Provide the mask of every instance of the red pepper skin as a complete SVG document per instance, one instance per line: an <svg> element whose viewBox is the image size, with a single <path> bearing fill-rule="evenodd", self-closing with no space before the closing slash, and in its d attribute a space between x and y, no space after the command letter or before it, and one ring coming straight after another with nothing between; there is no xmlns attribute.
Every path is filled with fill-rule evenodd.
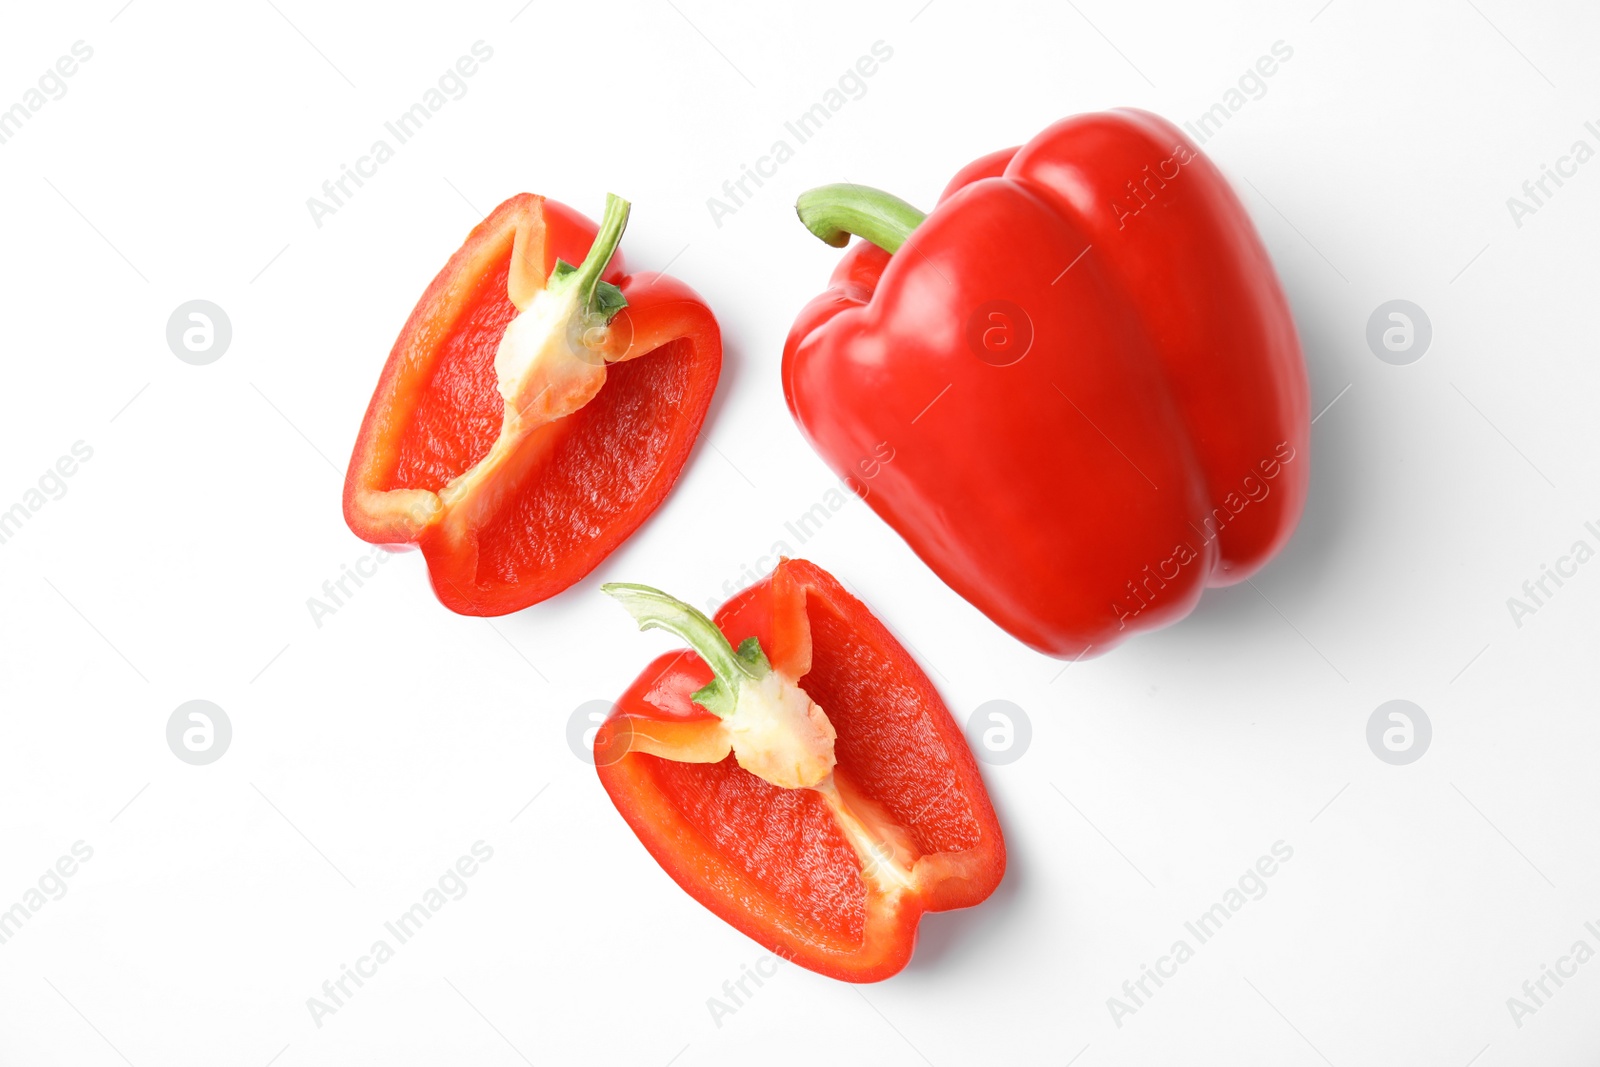
<svg viewBox="0 0 1600 1067"><path fill-rule="evenodd" d="M885 895L862 876L860 859L838 832L826 805L812 789L781 789L741 769L731 755L720 763L683 763L628 750L630 732L649 732L659 738L717 722L689 697L713 676L695 652L670 653L655 660L624 693L594 741L599 778L616 807L655 860L697 901L774 953L824 975L851 982L876 982L901 971L911 956L921 914L977 905L999 885L1007 862L1003 837L975 760L931 681L889 631L831 575L805 560L784 560L767 579L728 600L714 619L733 644L756 635L775 668L797 677L808 694L823 705L837 731L835 778L909 835L916 856L914 889Z"/></svg>
<svg viewBox="0 0 1600 1067"><path fill-rule="evenodd" d="M497 389L494 358L501 335L517 311L506 293L514 230L532 217L542 222L546 276L558 259L581 264L597 232L594 222L560 203L524 193L504 202L475 228L421 297L395 343L364 417L347 473L343 503L347 523L357 536L376 544L419 543L437 596L450 610L469 615L501 615L541 601L580 581L658 508L687 460L715 391L721 364L721 340L716 320L701 298L680 281L658 274L628 275L619 250L602 277L620 287L628 302L610 326L614 334L647 356L609 365L604 388L585 407L537 431L542 437L529 463L505 484L497 512L462 540L382 507L383 493L411 488L436 492L483 457L499 433L504 403Z"/></svg>
<svg viewBox="0 0 1600 1067"><path fill-rule="evenodd" d="M985 156L964 168L896 255L860 241L841 260L829 289L800 312L783 355L786 399L804 433L836 473L869 490L865 499L945 582L1016 637L1050 655L1102 654L1132 634L1172 623L1190 612L1206 586L1244 581L1286 543L1299 517L1308 490L1309 401L1305 367L1292 318L1267 254L1240 202L1215 166L1174 126L1142 111L1121 110L1063 119L1023 146ZM997 367L979 358L968 337L981 305L996 299L1019 305L1032 322L1032 347L1019 362ZM891 464L869 463L885 440L895 449Z"/></svg>

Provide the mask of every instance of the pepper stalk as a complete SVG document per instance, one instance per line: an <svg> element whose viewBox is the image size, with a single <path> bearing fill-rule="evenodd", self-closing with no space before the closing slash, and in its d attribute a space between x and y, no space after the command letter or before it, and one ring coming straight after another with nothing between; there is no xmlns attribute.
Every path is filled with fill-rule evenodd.
<svg viewBox="0 0 1600 1067"><path fill-rule="evenodd" d="M620 288L602 278L618 247L630 214L630 202L608 193L603 219L584 261L576 267L559 259L548 277L542 277L542 248L524 248L519 237L508 278L508 295L520 313L507 324L494 357L494 368L504 407L500 431L489 452L472 467L449 482L437 495L450 513L444 518L452 537L461 538L499 504L491 487L502 474L527 458L526 446L540 427L578 411L598 394L607 379L607 356L617 358L614 345L609 347L611 322L628 304Z"/></svg>
<svg viewBox="0 0 1600 1067"><path fill-rule="evenodd" d="M696 608L652 587L626 583L607 583L601 590L615 599L636 619L641 630L664 629L685 641L712 668L713 680L692 695L692 700L720 719L739 766L783 789L814 788L828 781L835 765L835 731L824 710L792 679L773 668L755 636L748 637L735 649L715 623Z"/></svg>
<svg viewBox="0 0 1600 1067"><path fill-rule="evenodd" d="M925 220L927 214L905 201L884 191L851 183L836 183L819 187L801 194L796 203L796 210L801 220L812 233L832 247L844 247L852 234L859 236L892 254L898 251L918 225Z"/></svg>

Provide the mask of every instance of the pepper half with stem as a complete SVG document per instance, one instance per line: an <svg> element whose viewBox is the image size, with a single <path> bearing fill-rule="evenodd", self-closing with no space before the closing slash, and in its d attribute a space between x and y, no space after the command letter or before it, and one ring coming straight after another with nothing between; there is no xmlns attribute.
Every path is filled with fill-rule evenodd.
<svg viewBox="0 0 1600 1067"><path fill-rule="evenodd" d="M994 810L966 741L926 675L890 632L831 575L805 560L783 560L768 578L730 600L712 620L685 603L645 586L606 585L645 629L663 628L685 639L691 649L659 656L631 685L595 738L596 764L603 786L638 838L679 885L716 914L781 956L825 975L856 982L882 980L908 962L922 913L977 905L997 887L1005 869L1005 847Z"/></svg>
<svg viewBox="0 0 1600 1067"><path fill-rule="evenodd" d="M368 542L421 546L436 593L445 605L463 614L496 615L520 609L557 593L589 573L660 505L688 459L713 396L722 360L717 322L702 300L684 284L661 274L628 275L618 247L631 210L627 201L611 195L599 227L557 202L523 193L503 203L475 228L419 301L389 356L357 439L345 483L344 510L350 528Z"/></svg>

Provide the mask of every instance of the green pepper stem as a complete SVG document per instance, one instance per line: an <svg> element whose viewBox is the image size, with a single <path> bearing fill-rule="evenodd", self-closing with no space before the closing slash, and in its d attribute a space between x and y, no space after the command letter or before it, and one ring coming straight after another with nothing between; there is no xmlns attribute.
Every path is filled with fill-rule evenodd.
<svg viewBox="0 0 1600 1067"><path fill-rule="evenodd" d="M759 682L771 669L755 638L749 638L736 651L716 624L699 610L653 587L628 583L608 583L601 586L602 591L617 600L637 621L641 630L663 629L683 639L712 669L716 680L693 695L693 699L721 718L734 713L742 681Z"/></svg>
<svg viewBox="0 0 1600 1067"><path fill-rule="evenodd" d="M557 279L564 286L577 286L582 307L588 315L601 317L608 321L622 305L612 306L602 287L602 275L616 252L630 215L631 203L608 192L601 222L588 254L579 266L566 273L557 268Z"/></svg>
<svg viewBox="0 0 1600 1067"><path fill-rule="evenodd" d="M811 232L830 246L844 247L853 233L892 254L898 250L916 227L926 218L926 214L907 202L881 190L849 183L838 183L819 187L801 194L796 203L797 214Z"/></svg>

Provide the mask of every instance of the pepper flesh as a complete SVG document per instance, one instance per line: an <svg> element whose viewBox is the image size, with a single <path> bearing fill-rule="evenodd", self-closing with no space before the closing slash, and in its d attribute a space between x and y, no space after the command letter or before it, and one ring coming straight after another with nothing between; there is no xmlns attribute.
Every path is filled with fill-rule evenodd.
<svg viewBox="0 0 1600 1067"><path fill-rule="evenodd" d="M568 361L551 356L566 340L541 334L541 310L563 263L582 264L596 238L597 226L564 204L522 193L504 202L479 224L423 294L391 351L362 424L344 485L344 513L352 532L375 544L419 544L440 602L463 615L500 615L546 599L587 575L661 504L688 458L714 393L721 365L721 335L711 311L689 287L662 274L628 275L619 250L598 275L627 301L608 323L572 336Z"/></svg>
<svg viewBox="0 0 1600 1067"><path fill-rule="evenodd" d="M783 378L790 410L812 444L947 584L1020 640L1051 655L1073 658L1105 652L1132 634L1174 622L1192 610L1205 587L1246 580L1286 543L1302 510L1308 487L1309 400L1303 356L1281 287L1248 216L1221 174L1173 125L1142 111L1122 110L1063 119L1023 146L982 157L958 173L939 202L897 253L860 241L841 260L828 290L802 310L785 345ZM896 231L895 212L856 221L856 232ZM807 218L814 231L840 243L848 236ZM1010 353L990 350L990 338L1016 345ZM876 463L887 442L895 459Z"/></svg>
<svg viewBox="0 0 1600 1067"><path fill-rule="evenodd" d="M618 810L653 857L689 894L726 921L783 958L842 981L867 982L885 979L906 966L922 913L978 905L1003 877L1006 855L999 824L966 741L928 678L886 628L832 576L806 561L785 560L763 581L724 604L714 620L734 646L754 636L776 675L796 680L829 717L835 729L833 773L810 788L782 788L742 768L730 754L724 721L692 699L715 675L695 652L668 653L653 662L625 692L595 738L597 773Z"/></svg>

